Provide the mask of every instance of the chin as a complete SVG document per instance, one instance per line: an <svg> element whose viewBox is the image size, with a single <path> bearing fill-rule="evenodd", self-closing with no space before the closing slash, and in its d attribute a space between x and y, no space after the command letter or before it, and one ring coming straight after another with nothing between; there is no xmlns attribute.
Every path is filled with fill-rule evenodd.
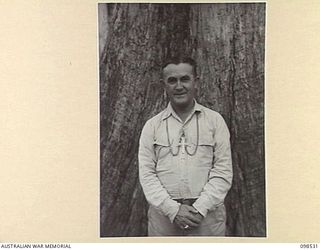
<svg viewBox="0 0 320 250"><path fill-rule="evenodd" d="M192 103L193 102L191 102L184 100L174 100L172 103L176 106L182 107L186 107Z"/></svg>

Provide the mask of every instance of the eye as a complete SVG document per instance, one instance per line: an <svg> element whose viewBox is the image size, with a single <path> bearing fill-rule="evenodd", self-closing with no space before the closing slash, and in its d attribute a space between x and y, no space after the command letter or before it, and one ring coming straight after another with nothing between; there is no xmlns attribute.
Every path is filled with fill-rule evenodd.
<svg viewBox="0 0 320 250"><path fill-rule="evenodd" d="M175 84L177 82L177 78L173 77L169 77L167 80L168 83L171 84Z"/></svg>
<svg viewBox="0 0 320 250"><path fill-rule="evenodd" d="M190 77L186 75L186 76L181 77L181 81L183 82L187 82L190 81L191 78Z"/></svg>

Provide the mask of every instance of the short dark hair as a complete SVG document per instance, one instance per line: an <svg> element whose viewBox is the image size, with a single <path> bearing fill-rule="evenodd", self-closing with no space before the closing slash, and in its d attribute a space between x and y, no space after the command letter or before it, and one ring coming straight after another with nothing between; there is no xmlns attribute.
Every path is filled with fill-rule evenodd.
<svg viewBox="0 0 320 250"><path fill-rule="evenodd" d="M175 65L182 63L186 63L192 66L193 70L193 73L196 78L197 74L197 65L195 60L190 57L185 56L181 56L179 57L174 57L166 59L164 64L162 66L162 72L165 67L170 64L177 64Z"/></svg>

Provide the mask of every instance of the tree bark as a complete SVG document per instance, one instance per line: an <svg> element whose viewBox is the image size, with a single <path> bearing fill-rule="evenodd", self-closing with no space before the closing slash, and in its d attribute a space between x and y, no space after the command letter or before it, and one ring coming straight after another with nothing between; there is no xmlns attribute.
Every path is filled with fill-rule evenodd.
<svg viewBox="0 0 320 250"><path fill-rule="evenodd" d="M226 199L227 215L227 236L266 236L265 199L264 130L264 54L265 32L265 4L247 4L99 4L99 30L104 32L100 36L101 51L100 60L100 159L101 163L100 188L100 224L101 236L145 236L147 232L147 204L138 180L138 165L137 156L139 136L145 122L166 107L168 101L159 82L162 61L167 57L184 54L192 56L198 63L198 71L201 81L201 85L197 100L202 104L221 113L227 122L231 135L234 176L233 185ZM101 42L104 36L106 41Z"/></svg>

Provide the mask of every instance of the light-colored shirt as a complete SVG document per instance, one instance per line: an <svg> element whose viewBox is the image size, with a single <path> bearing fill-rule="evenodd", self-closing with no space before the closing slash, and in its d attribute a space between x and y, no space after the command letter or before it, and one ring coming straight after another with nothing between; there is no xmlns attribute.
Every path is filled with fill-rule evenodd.
<svg viewBox="0 0 320 250"><path fill-rule="evenodd" d="M220 114L199 104L195 101L194 109L184 123L173 109L169 102L167 108L146 122L141 134L139 149L139 179L148 203L156 208L173 222L180 205L175 199L185 198L186 199L193 198L197 199L193 205L204 217L211 211L223 203L226 195L231 186L232 180L232 162L229 136L229 131L225 122Z"/></svg>

